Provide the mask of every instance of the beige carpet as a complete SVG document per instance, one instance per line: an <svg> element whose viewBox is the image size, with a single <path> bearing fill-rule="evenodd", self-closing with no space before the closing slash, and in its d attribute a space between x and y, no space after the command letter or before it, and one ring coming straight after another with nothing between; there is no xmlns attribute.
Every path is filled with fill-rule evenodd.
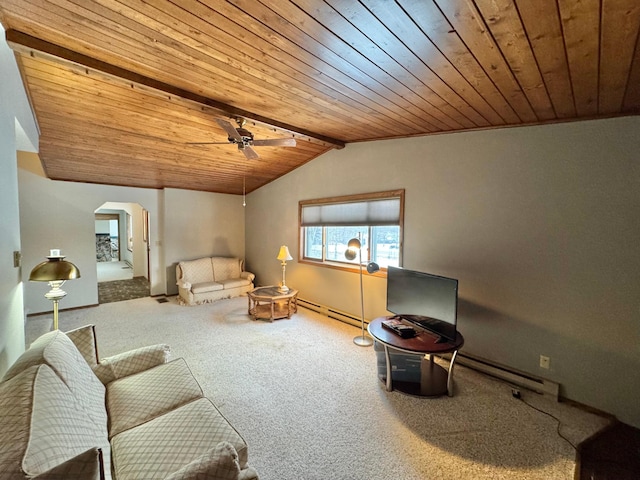
<svg viewBox="0 0 640 480"><path fill-rule="evenodd" d="M512 398L510 386L462 366L456 366L456 396L431 399L410 397L397 392L386 392L376 373L376 359L373 349L354 346L352 339L360 330L303 308L290 320L279 320L273 323L252 321L247 314L247 299L243 297L200 306L181 308L173 297L163 304L150 297L60 313L60 329L66 330L90 323L96 324L101 357L143 345L166 342L171 345L174 357L184 356L204 390L248 442L250 464L256 468L262 480L493 479L574 479L575 449L557 434L557 421ZM525 400L562 419L561 431L575 445L607 424L607 420L533 393L522 393ZM27 328L30 341L51 327L48 316L30 317Z"/></svg>

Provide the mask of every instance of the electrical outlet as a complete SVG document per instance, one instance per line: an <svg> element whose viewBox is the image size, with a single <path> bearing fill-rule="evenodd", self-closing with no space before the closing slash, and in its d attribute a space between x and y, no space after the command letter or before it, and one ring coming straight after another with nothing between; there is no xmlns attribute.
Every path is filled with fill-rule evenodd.
<svg viewBox="0 0 640 480"><path fill-rule="evenodd" d="M540 355L540 363L539 363L541 368L548 369L550 368L550 357L544 355Z"/></svg>

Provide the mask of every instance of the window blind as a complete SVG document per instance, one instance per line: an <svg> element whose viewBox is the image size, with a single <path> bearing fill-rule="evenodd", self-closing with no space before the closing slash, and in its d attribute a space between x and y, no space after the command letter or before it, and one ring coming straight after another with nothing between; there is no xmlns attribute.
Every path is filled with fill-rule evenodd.
<svg viewBox="0 0 640 480"><path fill-rule="evenodd" d="M387 198L335 203L301 205L301 226L305 227L314 226L348 226L367 225L371 226L394 225L400 224L401 216L401 200L399 197Z"/></svg>

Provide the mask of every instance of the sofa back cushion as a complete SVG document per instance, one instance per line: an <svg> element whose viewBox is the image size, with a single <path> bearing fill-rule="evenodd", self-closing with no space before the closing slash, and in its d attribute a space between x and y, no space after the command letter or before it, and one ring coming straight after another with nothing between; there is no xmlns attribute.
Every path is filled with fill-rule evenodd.
<svg viewBox="0 0 640 480"><path fill-rule="evenodd" d="M214 281L219 282L229 279L235 279L240 278L241 268L240 269L241 260L237 258L213 257L212 261L214 276Z"/></svg>
<svg viewBox="0 0 640 480"><path fill-rule="evenodd" d="M56 330L47 333L38 338L31 346L6 373L4 379L9 380L32 365L46 364L55 372L71 391L78 403L100 428L107 432L107 415L105 401L105 387L93 372L91 368L72 341L62 331Z"/></svg>
<svg viewBox="0 0 640 480"><path fill-rule="evenodd" d="M70 331L66 331L65 333L78 349L85 360L90 366L93 369L99 362L95 330L95 325L90 324Z"/></svg>
<svg viewBox="0 0 640 480"><path fill-rule="evenodd" d="M195 260L179 262L179 265L182 271L182 275L181 279L192 284L194 284L214 281L213 269L211 261L211 258L208 257Z"/></svg>
<svg viewBox="0 0 640 480"><path fill-rule="evenodd" d="M28 367L8 380L0 383L0 470L5 478L28 478L45 472L95 447L102 448L108 459L109 445L106 432L101 431L86 413L62 379L46 364ZM105 464L105 473L110 475L110 467Z"/></svg>

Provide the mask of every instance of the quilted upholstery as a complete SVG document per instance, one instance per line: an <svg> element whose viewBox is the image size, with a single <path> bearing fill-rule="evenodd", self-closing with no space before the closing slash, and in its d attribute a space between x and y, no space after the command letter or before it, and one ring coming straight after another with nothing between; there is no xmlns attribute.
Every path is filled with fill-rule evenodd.
<svg viewBox="0 0 640 480"><path fill-rule="evenodd" d="M228 278L230 279L222 280L221 283L224 287L224 289L229 289L239 287L246 286L250 284L250 280L243 278Z"/></svg>
<svg viewBox="0 0 640 480"><path fill-rule="evenodd" d="M227 442L221 442L215 447L192 462L169 476L164 480L181 480L194 478L197 475L198 480L234 480L238 479L240 472L237 453L231 444Z"/></svg>
<svg viewBox="0 0 640 480"><path fill-rule="evenodd" d="M94 329L90 326L65 334L56 330L43 335L11 367L0 384L0 480L26 479L53 480L80 478L84 480L139 479L165 478L171 474L173 480L221 479L257 480L256 471L247 466L247 446L242 438L208 399L202 397L202 390L182 358L166 364L170 348L164 344L141 348L105 359L90 367L97 357ZM107 429L107 403L112 437L110 443ZM94 371L99 373L106 386L99 380ZM71 339L80 344L81 352ZM112 462L117 457L118 465Z"/></svg>
<svg viewBox="0 0 640 480"><path fill-rule="evenodd" d="M137 373L167 362L170 355L170 347L165 344L159 344L135 349L102 359L99 364L94 367L94 372L102 382L103 385L123 377Z"/></svg>
<svg viewBox="0 0 640 480"><path fill-rule="evenodd" d="M101 449L93 448L65 462L42 474L35 476L33 480L67 480L71 479L94 480L102 480L103 474L100 457L101 453Z"/></svg>
<svg viewBox="0 0 640 480"><path fill-rule="evenodd" d="M100 430L79 404L67 386L47 364L30 366L7 381L0 384L0 478L14 479L26 478L43 473L97 446L109 450L106 433Z"/></svg>
<svg viewBox="0 0 640 480"><path fill-rule="evenodd" d="M179 265L183 272L183 278L186 278L192 284L194 284L214 281L213 267L210 258L202 258L196 260L180 262Z"/></svg>
<svg viewBox="0 0 640 480"><path fill-rule="evenodd" d="M176 276L178 288L178 302L183 305L196 305L233 297L241 295L251 291L254 287L253 281L256 277L253 273L243 271L244 261L238 258L218 257L207 257L196 260L180 262L176 267ZM210 263L212 270L209 278L209 272L206 268L206 261ZM206 274L202 273L206 270Z"/></svg>
<svg viewBox="0 0 640 480"><path fill-rule="evenodd" d="M191 401L202 397L203 393L184 360L180 358L173 361L115 381L107 385L107 405L109 413L109 432L110 438L123 431L139 425Z"/></svg>
<svg viewBox="0 0 640 480"><path fill-rule="evenodd" d="M241 270L240 265L241 261L237 258L212 257L212 262L215 282L220 282L229 279L240 277Z"/></svg>
<svg viewBox="0 0 640 480"><path fill-rule="evenodd" d="M205 282L203 283L193 284L191 289L194 294L210 292L220 290L222 290L224 287L222 283L214 282Z"/></svg>
<svg viewBox="0 0 640 480"><path fill-rule="evenodd" d="M99 360L95 335L95 325L88 325L74 330L65 332L69 338L79 350L83 357L91 367L97 365Z"/></svg>
<svg viewBox="0 0 640 480"><path fill-rule="evenodd" d="M118 480L131 480L143 478L149 480L162 479L205 454L212 446L224 441L231 443L237 451L240 467L244 468L247 463L247 444L206 397L187 404L135 428L121 433L112 438L111 443L114 454L113 461L115 475Z"/></svg>
<svg viewBox="0 0 640 480"><path fill-rule="evenodd" d="M98 427L106 430L107 420L107 414L104 401L105 395L105 387L96 376L73 343L64 333L56 330L39 337L5 374L5 379L9 379L30 366L43 363L50 366L69 388L81 406L91 417Z"/></svg>

